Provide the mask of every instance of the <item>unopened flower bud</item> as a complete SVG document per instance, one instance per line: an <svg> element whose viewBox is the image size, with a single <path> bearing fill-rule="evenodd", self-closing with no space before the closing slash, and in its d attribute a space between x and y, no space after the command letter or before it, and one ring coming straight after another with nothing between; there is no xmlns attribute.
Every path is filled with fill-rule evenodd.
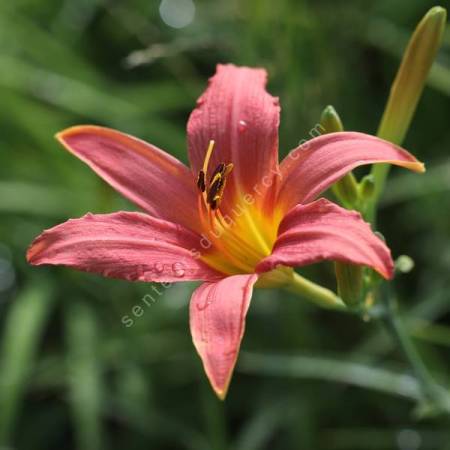
<svg viewBox="0 0 450 450"><path fill-rule="evenodd" d="M395 264L395 271L401 273L409 273L414 267L414 260L410 257L406 255L401 255L396 259Z"/></svg>
<svg viewBox="0 0 450 450"><path fill-rule="evenodd" d="M363 267L351 264L347 264L339 262L335 264L335 271L339 296L347 306L356 306L362 302L362 289L363 285L362 268Z"/></svg>
<svg viewBox="0 0 450 450"><path fill-rule="evenodd" d="M446 9L437 6L430 9L417 26L407 46L395 79L392 85L388 101L383 114L378 131L378 136L399 145L403 142L420 98L429 72L440 46L446 22ZM383 190L390 166L386 164L377 164L372 169L375 181L375 192L368 206L368 217L374 220L377 202Z"/></svg>
<svg viewBox="0 0 450 450"><path fill-rule="evenodd" d="M371 198L373 195L375 189L375 185L374 178L372 174L369 174L364 177L361 182L359 186L360 192L360 194L363 200L367 200Z"/></svg>
<svg viewBox="0 0 450 450"><path fill-rule="evenodd" d="M417 26L404 53L401 64L394 81L378 132L378 136L400 145L404 139L423 89L430 69L440 46L446 22L446 9L437 6L430 9Z"/></svg>
<svg viewBox="0 0 450 450"><path fill-rule="evenodd" d="M320 124L325 129L324 134L329 133L343 131L344 129L342 122L334 107L332 105L328 105L323 111L321 115Z"/></svg>

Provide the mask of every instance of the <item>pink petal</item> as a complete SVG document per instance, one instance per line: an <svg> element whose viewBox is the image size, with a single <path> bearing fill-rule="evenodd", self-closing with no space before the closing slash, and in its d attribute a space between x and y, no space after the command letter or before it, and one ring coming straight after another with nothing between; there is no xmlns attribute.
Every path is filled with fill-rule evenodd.
<svg viewBox="0 0 450 450"><path fill-rule="evenodd" d="M271 255L262 260L256 268L257 272L269 271L278 265L293 266L301 266L315 263L325 260L331 260L371 267L387 279L393 277L393 263L389 249L382 240L373 233L369 224L363 221L360 214L354 211L348 211L325 199L320 199L312 203L294 207L281 222L278 237Z"/></svg>
<svg viewBox="0 0 450 450"><path fill-rule="evenodd" d="M257 274L229 276L215 283L205 283L198 287L192 296L190 306L190 327L194 344L202 360L205 371L215 392L221 399L225 398L235 364L238 356L239 350L245 327L245 319L250 303L254 283L257 279Z"/></svg>
<svg viewBox="0 0 450 450"><path fill-rule="evenodd" d="M189 153L192 168L195 174L202 168L209 141L214 139L215 145L209 167L210 173L222 162L235 164L224 195L224 202L230 204L233 200L231 193L238 187L246 193L253 194L256 185L262 191L266 185L272 184L277 176L278 162L278 130L280 109L278 99L268 94L266 90L267 74L265 70L231 65L218 65L216 74L210 79L208 88L198 100L197 107L191 114L187 125ZM261 181L266 176L264 185Z"/></svg>
<svg viewBox="0 0 450 450"><path fill-rule="evenodd" d="M306 142L301 146L294 150L283 160L281 167L283 178L280 189L279 198L286 211L298 203L307 203L313 200L331 185L353 169L364 164L381 163L388 163L404 167L414 171L424 172L424 165L415 159L410 153L391 143L370 135L354 132L340 132L323 135Z"/></svg>
<svg viewBox="0 0 450 450"><path fill-rule="evenodd" d="M76 126L63 131L57 135L58 140L72 153L83 161L101 177L119 192L151 215L160 218L173 222L180 223L192 229L197 229L197 193L194 179L188 168L175 158L152 145L133 137L111 129L94 126Z"/></svg>
<svg viewBox="0 0 450 450"><path fill-rule="evenodd" d="M73 219L43 232L32 244L27 253L27 260L34 265L46 264L67 266L83 271L97 273L107 277L124 279L134 281L155 281L216 280L222 276L199 259L199 236L180 225L177 225L136 212L120 212L115 214L96 215L88 214L78 219Z"/></svg>

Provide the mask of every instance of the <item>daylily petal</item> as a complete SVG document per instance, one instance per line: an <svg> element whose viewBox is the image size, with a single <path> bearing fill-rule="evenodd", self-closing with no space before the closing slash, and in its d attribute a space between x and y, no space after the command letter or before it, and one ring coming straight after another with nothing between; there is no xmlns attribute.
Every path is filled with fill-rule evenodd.
<svg viewBox="0 0 450 450"><path fill-rule="evenodd" d="M199 259L199 236L180 225L154 218L142 213L130 212L118 212L118 213L99 215L88 214L81 218L71 220L45 231L34 240L27 253L28 262L34 265L50 264L67 266L87 272L98 273L106 277L126 279L132 281L157 281L166 282L190 280L217 280L222 276Z"/></svg>
<svg viewBox="0 0 450 450"><path fill-rule="evenodd" d="M194 230L198 230L196 205L197 195L194 178L188 168L175 158L154 146L141 140L115 130L96 126L77 126L65 130L58 134L57 138L68 151L72 153L84 162L115 189L151 215L160 218L184 225Z"/></svg>
<svg viewBox="0 0 450 450"><path fill-rule="evenodd" d="M280 265L296 267L315 263L325 260L331 260L371 267L386 279L393 278L393 263L389 249L381 239L374 234L368 223L364 222L359 213L347 210L325 199L320 199L312 203L294 207L281 222L278 237L271 255L260 262L256 268L256 272L265 272L271 270Z"/></svg>
<svg viewBox="0 0 450 450"><path fill-rule="evenodd" d="M370 135L356 132L340 132L323 135L308 141L290 153L283 161L280 167L282 172L283 179L280 187L279 200L282 204L285 212L298 203L307 203L313 200L331 185L353 169L362 165L376 163L388 163L404 167L417 172L424 172L424 165L405 150L391 143Z"/></svg>
<svg viewBox="0 0 450 450"><path fill-rule="evenodd" d="M236 203L232 193L236 191L232 188L239 188L241 192L252 194L256 185L262 191L265 186L274 183L278 166L278 131L280 106L277 98L273 97L265 90L267 75L266 70L230 65L218 65L216 74L210 79L209 87L199 99L196 108L191 114L187 126L189 154L192 168L195 174L202 168L209 141L214 140L215 144L209 166L211 172L222 162L235 164L224 195L224 204ZM267 177L264 185L260 184L263 177Z"/></svg>
<svg viewBox="0 0 450 450"><path fill-rule="evenodd" d="M202 360L205 371L215 392L221 399L225 397L238 354L245 327L245 319L250 303L253 286L259 276L253 274L248 275L234 275L215 283L205 283L198 287L192 296L190 306L190 326L194 345Z"/></svg>

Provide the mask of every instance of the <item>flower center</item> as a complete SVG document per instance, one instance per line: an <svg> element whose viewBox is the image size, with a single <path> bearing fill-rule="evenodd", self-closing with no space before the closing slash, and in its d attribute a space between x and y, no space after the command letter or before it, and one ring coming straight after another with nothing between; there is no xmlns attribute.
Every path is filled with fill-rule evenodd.
<svg viewBox="0 0 450 450"><path fill-rule="evenodd" d="M217 269L228 274L239 273L252 273L257 263L263 258L270 253L273 242L269 242L261 232L261 220L255 220L255 216L261 219L256 208L240 204L239 196L235 199L240 211L239 217L232 218L228 215L224 215L220 209L220 205L224 195L227 179L232 171L234 164L222 162L216 167L208 180L208 166L214 146L214 141L210 141L205 157L204 164L197 177L197 186L199 190L198 205L200 221L207 237L213 248L202 257L208 264Z"/></svg>

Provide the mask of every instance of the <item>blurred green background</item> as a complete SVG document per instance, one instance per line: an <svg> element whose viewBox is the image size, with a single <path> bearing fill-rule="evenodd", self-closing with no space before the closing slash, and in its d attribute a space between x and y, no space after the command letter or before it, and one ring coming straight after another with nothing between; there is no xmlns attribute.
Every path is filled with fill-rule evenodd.
<svg viewBox="0 0 450 450"><path fill-rule="evenodd" d="M325 105L333 103L348 129L375 133L403 48L415 25L433 3L423 0L316 0L213 0L3 0L0 4L0 449L193 449L197 450L308 449L450 449L450 417L439 416L418 420L414 408L420 389L404 360L380 324L322 310L282 292L263 290L254 294L241 355L226 403L217 401L209 387L190 339L187 306L194 284L181 284L166 290L128 329L120 320L152 290L150 285L111 280L60 268L29 268L24 253L31 240L43 229L90 211L99 213L133 208L86 167L58 146L53 133L74 124L93 123L113 127L146 139L186 161L185 122L218 61L266 67L270 74L269 91L282 99L281 152L285 155L317 122ZM448 31L404 146L428 165L423 177L393 169L381 206L379 226L396 256L407 253L416 261L414 270L395 279L401 312L411 334L437 381L450 383L450 128L450 35ZM333 266L323 264L301 272L334 289Z"/></svg>

